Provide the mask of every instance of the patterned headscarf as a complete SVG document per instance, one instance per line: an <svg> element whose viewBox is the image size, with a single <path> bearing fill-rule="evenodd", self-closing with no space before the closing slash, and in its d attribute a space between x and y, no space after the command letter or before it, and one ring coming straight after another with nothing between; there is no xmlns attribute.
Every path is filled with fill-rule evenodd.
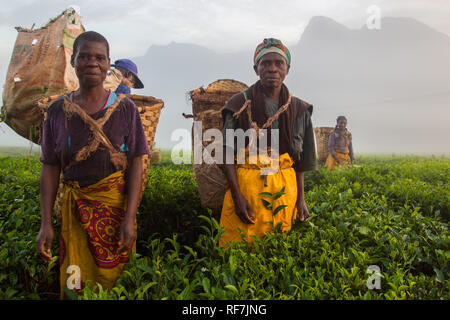
<svg viewBox="0 0 450 320"><path fill-rule="evenodd" d="M263 42L258 45L255 51L254 56L254 64L257 65L262 56L268 53L273 53L271 52L277 53L283 56L289 66L291 62L291 56L289 50L286 46L284 46L280 40L272 38L266 38Z"/></svg>
<svg viewBox="0 0 450 320"><path fill-rule="evenodd" d="M338 121L343 120L347 121L347 118L344 116L338 116L336 122L340 122Z"/></svg>

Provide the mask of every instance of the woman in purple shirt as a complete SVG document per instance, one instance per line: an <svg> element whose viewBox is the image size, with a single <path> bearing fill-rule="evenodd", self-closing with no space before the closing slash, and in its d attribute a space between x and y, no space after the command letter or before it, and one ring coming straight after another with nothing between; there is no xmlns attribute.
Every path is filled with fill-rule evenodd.
<svg viewBox="0 0 450 320"><path fill-rule="evenodd" d="M49 262L53 259L50 251L53 238L53 231L51 223L51 214L58 188L60 172L63 176L64 192L61 214L60 261L60 276L61 298L65 297L64 292L69 289L75 291L83 288L88 280L99 283L106 289L111 289L122 272L124 263L128 261L127 252L135 249L136 229L136 214L142 179L142 156L149 153L139 113L134 103L126 97L104 89L103 82L110 67L109 48L107 40L100 34L92 31L81 34L74 42L71 64L75 69L80 85L78 90L60 98L49 106L43 128L43 135L41 143L42 153L41 161L43 165L40 178L42 222L40 230L36 240L37 250L42 259Z"/></svg>

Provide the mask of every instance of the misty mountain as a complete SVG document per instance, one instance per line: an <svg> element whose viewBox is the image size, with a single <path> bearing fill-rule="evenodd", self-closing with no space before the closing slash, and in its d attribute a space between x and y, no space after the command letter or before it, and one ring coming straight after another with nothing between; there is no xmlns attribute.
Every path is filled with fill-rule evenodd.
<svg viewBox="0 0 450 320"><path fill-rule="evenodd" d="M335 101L354 104L386 98L405 97L412 93L431 93L449 90L450 70L450 38L446 35L437 32L413 19L407 18L383 18L380 30L368 30L365 26L359 30L351 30L326 17L314 17L310 22L297 45L292 48L292 55L296 58L290 80L298 85L297 89L311 94L311 98L330 107L336 105ZM351 101L347 101L347 94L352 93ZM324 90L329 94L323 95Z"/></svg>
<svg viewBox="0 0 450 320"><path fill-rule="evenodd" d="M380 30L370 30L365 26L359 29L350 29L327 17L314 17L310 21L297 44L289 47L292 57L291 68L285 82L292 93L314 105L313 121L315 126L334 126L337 115L347 115L350 129L353 133L355 152L425 152L444 153L450 150L448 121L450 101L450 37L431 28L416 20L409 18L382 18ZM193 44L172 43L165 46L151 46L145 56L134 58L145 85L145 90L134 90L136 94L153 95L165 101L155 140L158 146L169 148L174 145L170 140L171 132L177 128L189 129L193 121L182 118L181 113L190 113L191 105L187 95L189 91L222 78L231 78L251 84L258 80L252 69L253 51L224 54Z"/></svg>

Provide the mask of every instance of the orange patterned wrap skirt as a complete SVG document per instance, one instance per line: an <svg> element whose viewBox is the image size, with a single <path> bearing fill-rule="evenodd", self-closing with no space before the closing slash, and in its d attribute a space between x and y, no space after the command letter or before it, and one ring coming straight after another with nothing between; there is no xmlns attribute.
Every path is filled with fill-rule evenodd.
<svg viewBox="0 0 450 320"><path fill-rule="evenodd" d="M88 281L101 284L103 289L111 289L122 272L124 265L129 260L127 252L118 255L117 251L120 233L120 227L126 211L127 199L125 191L124 171L118 171L94 184L86 187L80 187L77 182L64 181L64 191L61 220L60 252L60 299L68 298L67 293L76 292L84 288ZM131 250L135 251L135 242Z"/></svg>

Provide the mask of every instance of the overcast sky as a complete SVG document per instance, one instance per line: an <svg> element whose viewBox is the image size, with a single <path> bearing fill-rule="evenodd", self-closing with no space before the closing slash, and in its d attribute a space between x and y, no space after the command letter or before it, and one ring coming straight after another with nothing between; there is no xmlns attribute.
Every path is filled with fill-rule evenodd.
<svg viewBox="0 0 450 320"><path fill-rule="evenodd" d="M0 20L2 40L2 53L9 55L16 37L14 26L30 27L34 23L40 26L72 4L80 7L83 23L88 30L96 30L105 35L113 48L113 53L119 56L136 56L143 55L151 44L167 44L172 41L200 44L216 50L234 51L253 47L254 43L267 36L275 36L290 44L296 43L310 18L316 15L325 15L351 28L360 28L368 18L367 8L373 5L380 6L382 16L402 16L415 18L440 31L450 35L450 2L446 0L308 0L285 0L281 1L263 0L105 0L17 0L8 2L7 6L3 5L0 9Z"/></svg>
<svg viewBox="0 0 450 320"><path fill-rule="evenodd" d="M350 28L360 28L365 24L368 17L367 8L373 5L379 6L382 16L405 17L412 17L443 33L450 35L450 0L313 0L287 0L281 1L253 0L121 0L17 0L4 2L0 9L0 83L4 83L7 69L17 32L13 27L18 26L29 28L35 23L37 28L47 23L49 19L55 17L71 4L80 7L83 24L86 29L100 32L109 40L111 47L111 58L143 56L151 45L164 45L173 41L203 45L218 52L230 52L251 49L265 37L273 36L280 39L288 45L297 43L310 18L317 15L327 16ZM13 137L5 124L0 124L0 145L23 144L26 140Z"/></svg>

